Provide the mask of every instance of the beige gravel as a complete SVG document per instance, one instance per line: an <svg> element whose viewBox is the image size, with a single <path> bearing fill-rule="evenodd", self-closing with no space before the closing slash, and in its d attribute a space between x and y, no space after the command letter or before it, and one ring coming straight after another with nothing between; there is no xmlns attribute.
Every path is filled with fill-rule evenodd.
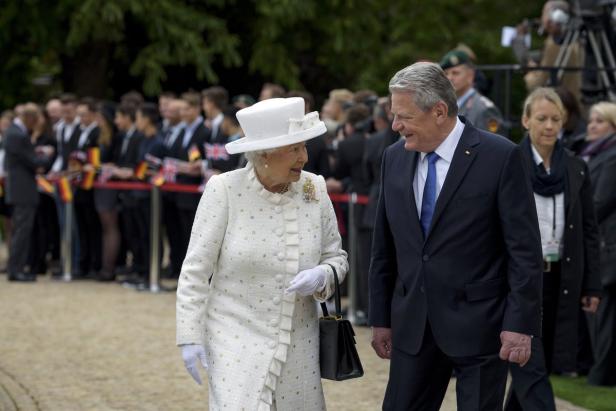
<svg viewBox="0 0 616 411"><path fill-rule="evenodd" d="M174 345L175 293L151 294L125 289L118 285L89 282L62 283L44 279L34 284L7 283L5 276L0 276L0 410L44 411L119 410L207 410L207 389L194 384L184 369L178 350ZM387 362L378 359L370 350L368 329L356 327L359 349L366 373L363 378L344 382L324 381L327 403L330 410L376 410L380 408L387 376ZM442 410L455 410L455 400L450 391ZM567 406L560 406L559 410L574 410Z"/></svg>

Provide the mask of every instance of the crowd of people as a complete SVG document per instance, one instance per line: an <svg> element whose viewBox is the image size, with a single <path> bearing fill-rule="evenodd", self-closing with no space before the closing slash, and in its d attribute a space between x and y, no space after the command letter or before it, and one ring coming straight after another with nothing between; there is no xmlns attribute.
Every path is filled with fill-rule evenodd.
<svg viewBox="0 0 616 411"><path fill-rule="evenodd" d="M163 191L160 223L169 257L163 272L166 277L178 279L187 251L202 189L212 176L245 167L249 161L244 154L230 154L224 146L245 136L235 114L256 102L252 96L244 94L230 98L225 88L215 85L200 92L162 93L154 104L137 92L128 92L116 103L65 93L42 104L24 103L3 112L0 119L2 190L0 211L4 218L4 238L9 247L8 281L31 282L44 273L61 278L60 241L67 201L74 202L72 278L117 282L140 289L149 288L150 240L150 191L105 188L108 181L166 182L195 187L194 192ZM589 375L591 384L616 386L616 374L610 364L616 363L616 189L616 102L600 102L584 113L577 95L565 87L554 89L540 88L526 100L523 116L525 159L535 198L544 260L542 355L536 355L527 374L523 368L512 368L514 383L508 409L523 409L537 399L536 387L542 387L541 399L552 396L549 383L533 381L544 370L565 375ZM394 131L390 97L367 90L332 89L319 112L328 132L306 141L307 158L303 169L324 177L328 193L354 193L367 196L368 204L358 207L354 221L347 220L345 203L333 203L344 245L350 224L357 230L356 267L357 323L368 324L369 271L381 177L381 163L385 149L400 140L399 131ZM454 87L458 113L477 128L501 134L506 126L498 107L482 94L482 75L476 71L474 53L462 45L444 55L439 64ZM316 110L313 96L305 91L287 91L278 84L265 83L257 100L285 97L303 97L306 113ZM536 82L529 86L532 90L542 85ZM533 354L540 348L533 341Z"/></svg>

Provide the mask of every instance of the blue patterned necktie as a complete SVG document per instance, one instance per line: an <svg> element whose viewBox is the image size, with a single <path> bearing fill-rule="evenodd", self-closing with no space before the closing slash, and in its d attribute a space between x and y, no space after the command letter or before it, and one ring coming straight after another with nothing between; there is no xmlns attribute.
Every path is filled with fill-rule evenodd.
<svg viewBox="0 0 616 411"><path fill-rule="evenodd" d="M435 152L427 153L428 167L428 171L425 183L422 200L422 204L420 216L420 221L425 238L427 236L434 212L436 200L436 169L435 164L439 157Z"/></svg>

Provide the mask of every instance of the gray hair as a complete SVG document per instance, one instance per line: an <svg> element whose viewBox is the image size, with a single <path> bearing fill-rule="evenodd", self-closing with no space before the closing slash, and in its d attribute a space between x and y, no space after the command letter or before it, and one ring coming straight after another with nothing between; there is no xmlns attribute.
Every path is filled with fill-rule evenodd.
<svg viewBox="0 0 616 411"><path fill-rule="evenodd" d="M454 88L439 65L434 63L424 62L418 62L406 67L395 74L389 82L389 89L390 93L399 92L409 93L415 104L424 112L433 108L439 101L443 101L448 107L448 117L455 117L458 112L457 100Z"/></svg>
<svg viewBox="0 0 616 411"><path fill-rule="evenodd" d="M248 162L252 163L255 168L258 167L262 166L264 164L263 157L266 153L267 154L271 153L277 150L278 148L273 149L261 150L251 151L245 152L244 155L245 157Z"/></svg>

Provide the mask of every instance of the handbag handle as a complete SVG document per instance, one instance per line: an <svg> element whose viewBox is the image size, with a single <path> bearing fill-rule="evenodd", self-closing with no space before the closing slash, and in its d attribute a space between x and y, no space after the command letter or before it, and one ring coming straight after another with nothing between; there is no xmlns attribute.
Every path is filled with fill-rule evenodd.
<svg viewBox="0 0 616 411"><path fill-rule="evenodd" d="M335 293L334 291L335 302L335 306L336 312L334 313L336 317L341 316L341 303L340 290L339 281L338 277L337 272L334 266L330 264L326 264L333 270L334 275ZM329 313L326 305L323 301L322 303L320 303L323 314L324 317L328 317Z"/></svg>

